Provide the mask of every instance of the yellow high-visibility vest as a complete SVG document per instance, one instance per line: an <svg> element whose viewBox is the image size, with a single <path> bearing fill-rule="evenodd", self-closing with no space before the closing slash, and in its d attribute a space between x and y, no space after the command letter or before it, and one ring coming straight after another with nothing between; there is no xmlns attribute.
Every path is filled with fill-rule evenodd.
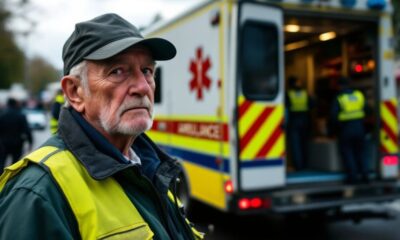
<svg viewBox="0 0 400 240"><path fill-rule="evenodd" d="M124 192L122 188L113 178L109 178L99 181L94 180L83 167L68 150L63 150L50 146L45 146L35 151L13 165L5 169L5 171L0 180L0 189L1 191L8 180L31 162L39 164L44 164L50 171L52 175L65 195L77 220L82 239L151 239L154 235L150 228Z"/></svg>
<svg viewBox="0 0 400 240"><path fill-rule="evenodd" d="M308 98L306 90L302 89L300 90L289 90L288 93L289 98L290 102L290 108L289 110L293 112L303 112L308 110Z"/></svg>
<svg viewBox="0 0 400 240"><path fill-rule="evenodd" d="M112 178L108 178L98 181L92 178L83 165L74 157L70 151L51 146L44 146L33 152L21 160L6 168L3 174L0 178L0 193L8 181L31 162L45 166L54 178L63 192L77 220L79 229L82 239L152 239L154 234L117 181ZM192 226L191 229L195 239L203 239L203 234L199 232ZM170 199L173 203L175 198L171 192L167 192ZM189 224L188 219L184 220ZM182 204L177 200L179 205Z"/></svg>
<svg viewBox="0 0 400 240"><path fill-rule="evenodd" d="M338 96L338 100L340 107L340 111L338 116L338 120L341 121L347 121L359 119L362 119L365 115L364 109L365 99L363 95L360 91L356 90L351 93L341 94Z"/></svg>

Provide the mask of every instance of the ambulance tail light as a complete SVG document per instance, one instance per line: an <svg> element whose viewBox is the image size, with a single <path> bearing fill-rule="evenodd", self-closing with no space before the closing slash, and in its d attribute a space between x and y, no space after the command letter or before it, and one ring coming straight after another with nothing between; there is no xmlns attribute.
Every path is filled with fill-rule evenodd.
<svg viewBox="0 0 400 240"><path fill-rule="evenodd" d="M241 198L243 199L239 199L238 204L240 210L246 210L250 208L250 199L246 198Z"/></svg>
<svg viewBox="0 0 400 240"><path fill-rule="evenodd" d="M396 155L385 155L387 156L383 156L381 160L381 169L380 167L381 173L381 177L385 179L397 179L399 174L398 168L399 164L399 157Z"/></svg>
<svg viewBox="0 0 400 240"><path fill-rule="evenodd" d="M224 189L227 194L232 194L234 190L232 181L231 180L227 180L224 185Z"/></svg>
<svg viewBox="0 0 400 240"><path fill-rule="evenodd" d="M391 155L393 156L384 156L382 160L383 164L386 166L393 166L393 165L397 166L399 161L398 156Z"/></svg>
<svg viewBox="0 0 400 240"><path fill-rule="evenodd" d="M240 210L248 210L264 208L270 208L271 206L271 199L267 198L265 199L258 197L254 197L252 198L240 198L238 201L238 206Z"/></svg>

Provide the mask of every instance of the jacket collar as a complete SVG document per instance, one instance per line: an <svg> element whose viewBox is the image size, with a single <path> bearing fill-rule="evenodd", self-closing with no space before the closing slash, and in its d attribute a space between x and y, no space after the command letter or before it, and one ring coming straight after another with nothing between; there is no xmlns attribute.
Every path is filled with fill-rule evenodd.
<svg viewBox="0 0 400 240"><path fill-rule="evenodd" d="M62 108L59 120L59 129L58 133L64 142L68 150L81 162L93 179L101 180L111 176L116 173L124 169L134 166L133 164L127 163L121 153L106 139L84 119L81 115L71 108ZM147 177L153 181L157 188L164 191L169 187L171 180L179 175L181 169L175 160L172 159L157 147L144 133L136 138L132 147L137 155L139 156L142 162L142 171Z"/></svg>
<svg viewBox="0 0 400 240"><path fill-rule="evenodd" d="M83 165L94 179L100 180L108 177L119 171L129 167L132 165L117 161L111 156L99 150L96 146L99 146L100 142L94 141L87 134L83 129L86 125L80 125L73 116L71 108L62 108L59 120L59 128L58 133L64 142L68 150L70 150L73 154ZM111 145L109 142L105 144Z"/></svg>

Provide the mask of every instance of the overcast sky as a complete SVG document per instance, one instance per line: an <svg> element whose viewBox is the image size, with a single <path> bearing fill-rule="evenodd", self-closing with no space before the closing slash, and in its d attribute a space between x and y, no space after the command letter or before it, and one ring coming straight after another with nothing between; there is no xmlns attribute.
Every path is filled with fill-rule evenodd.
<svg viewBox="0 0 400 240"><path fill-rule="evenodd" d="M27 15L26 12L29 12L28 18L33 20L36 24L32 29L25 20L15 21L10 24L12 28L24 31L27 29L31 29L30 33L28 38L18 37L18 43L28 52L28 56L40 56L44 58L57 68L62 70L62 62L61 53L63 44L72 32L76 22L84 21L92 18L104 13L111 12L117 13L138 27L148 25L158 12L165 19L170 19L190 8L204 1L205 0L31 0L27 11L20 15ZM20 8L15 8L15 11L21 11Z"/></svg>

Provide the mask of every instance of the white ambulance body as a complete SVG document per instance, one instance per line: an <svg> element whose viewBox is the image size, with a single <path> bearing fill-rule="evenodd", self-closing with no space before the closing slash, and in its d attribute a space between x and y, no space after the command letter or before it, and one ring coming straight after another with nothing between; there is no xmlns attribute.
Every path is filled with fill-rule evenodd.
<svg viewBox="0 0 400 240"><path fill-rule="evenodd" d="M170 40L177 48L177 55L172 61L158 62L154 125L148 133L162 149L179 160L184 170L180 187L180 196L187 205L194 199L223 211L239 213L259 213L267 211L281 213L338 208L346 204L394 200L399 196L398 182L397 107L393 66L394 53L392 45L391 8L389 1L345 0L318 0L246 1L221 0L206 2L171 21L153 27L144 34L148 37L162 37ZM344 185L345 173L337 150L335 137L327 135L327 125L330 105L334 98L334 80L339 74L353 78L352 85L362 90L372 111L370 130L367 139L371 184ZM285 140L285 79L294 74L304 80L307 90L317 100L312 116L313 127L308 145L309 158L307 171L294 171Z"/></svg>

